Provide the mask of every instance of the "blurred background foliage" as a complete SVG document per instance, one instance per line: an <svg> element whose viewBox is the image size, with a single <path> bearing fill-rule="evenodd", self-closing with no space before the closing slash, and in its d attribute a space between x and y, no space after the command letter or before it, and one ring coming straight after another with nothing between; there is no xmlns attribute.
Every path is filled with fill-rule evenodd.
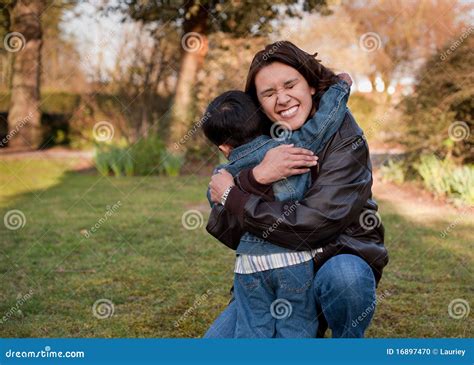
<svg viewBox="0 0 474 365"><path fill-rule="evenodd" d="M216 149L205 140L198 125L208 102L223 91L243 88L249 65L254 54L268 43L285 38L311 53L317 53L322 63L337 72L348 71L355 80L349 106L365 133L373 152L404 154L385 163L382 170L386 179L401 183L410 180L425 181L419 167L430 163L430 170L444 167L442 161L450 161L462 171L470 171L474 158L472 128L474 95L472 17L474 5L470 2L425 0L417 2L391 1L258 1L181 1L155 2L138 0L86 2L74 0L33 0L23 1L1 0L0 33L3 40L15 29L14 14L19 5L41 2L45 10L40 15L42 45L39 57L41 66L37 87L39 91L41 138L36 147L49 148L60 145L73 149L95 149L97 168L103 174L123 175L172 174L191 171L197 161L211 166L219 160ZM5 41L0 43L0 140L10 137L2 146L29 148L21 145L23 128L11 135L18 120L8 120L16 85L12 84L15 57L22 52L8 52ZM102 120L112 124L115 139L99 145L94 139L93 126ZM427 162L425 155L434 157L441 163ZM469 172L458 172L467 176L463 181L471 182ZM426 188L438 192L436 188L425 184ZM196 35L190 44L188 34Z"/></svg>

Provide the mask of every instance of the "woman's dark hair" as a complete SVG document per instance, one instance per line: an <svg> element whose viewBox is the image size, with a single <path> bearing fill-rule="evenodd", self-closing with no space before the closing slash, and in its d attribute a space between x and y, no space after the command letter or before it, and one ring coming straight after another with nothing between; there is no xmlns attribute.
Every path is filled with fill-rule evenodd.
<svg viewBox="0 0 474 365"><path fill-rule="evenodd" d="M315 88L316 91L314 101L317 106L322 95L332 84L337 83L337 77L335 73L323 65L316 59L317 53L313 55L307 53L288 41L280 41L267 45L264 49L256 53L253 59L248 73L245 90L257 103L258 101L255 83L255 78L258 72L263 68L275 62L280 62L296 69L306 80L310 86Z"/></svg>

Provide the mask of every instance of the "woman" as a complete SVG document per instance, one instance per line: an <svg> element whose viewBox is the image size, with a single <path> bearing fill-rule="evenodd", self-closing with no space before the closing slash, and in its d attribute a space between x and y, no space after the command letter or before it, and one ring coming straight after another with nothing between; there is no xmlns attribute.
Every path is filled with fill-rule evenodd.
<svg viewBox="0 0 474 365"><path fill-rule="evenodd" d="M318 323L318 335L323 336L327 324L331 329L333 337L363 337L372 317L375 304L375 288L381 277L383 268L388 262L388 255L383 243L384 235L383 227L376 213L378 208L371 195L372 175L368 147L361 131L351 114L347 113L341 128L327 144L315 166L316 158L307 150L290 146L283 146L269 150L261 163L253 169L241 171L238 187L229 173L222 171L212 177L210 185L212 200L217 203L224 202L213 210L209 221L218 224L220 232L217 236L223 242L238 239L244 230L278 245L294 250L316 250L315 263L314 293L317 307L320 313L315 319ZM289 42L276 42L256 54L252 62L247 79L246 90L260 106L271 122L284 122L285 127L291 130L300 128L316 110L320 96L334 82L335 74L320 64L316 59ZM259 196L272 187L272 183L286 177L311 171L312 185L301 202L269 202ZM235 307L232 301L207 332L205 337L233 337L236 316ZM310 88L317 89L316 97L311 99Z"/></svg>

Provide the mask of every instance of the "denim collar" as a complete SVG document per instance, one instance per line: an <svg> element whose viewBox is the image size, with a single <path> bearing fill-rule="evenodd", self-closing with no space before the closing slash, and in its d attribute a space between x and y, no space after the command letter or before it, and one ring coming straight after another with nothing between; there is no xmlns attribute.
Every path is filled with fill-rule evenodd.
<svg viewBox="0 0 474 365"><path fill-rule="evenodd" d="M255 138L251 141L247 143L233 149L229 156L229 162L233 162L257 150L262 146L270 141L271 137L267 135L262 135Z"/></svg>

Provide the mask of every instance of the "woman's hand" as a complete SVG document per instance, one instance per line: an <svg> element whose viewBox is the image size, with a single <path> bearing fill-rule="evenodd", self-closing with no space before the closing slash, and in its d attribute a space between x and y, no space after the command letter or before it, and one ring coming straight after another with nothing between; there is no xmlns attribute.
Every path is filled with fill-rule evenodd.
<svg viewBox="0 0 474 365"><path fill-rule="evenodd" d="M234 180L232 175L224 169L220 169L218 173L214 174L211 178L211 182L209 184L210 191L211 197L211 201L215 203L220 203L223 194L228 187L235 185Z"/></svg>
<svg viewBox="0 0 474 365"><path fill-rule="evenodd" d="M318 158L312 151L302 148L294 147L292 143L291 145L283 145L269 150L260 164L253 169L253 174L258 183L265 184L269 184L290 176L305 173L310 171L309 167L316 166Z"/></svg>

